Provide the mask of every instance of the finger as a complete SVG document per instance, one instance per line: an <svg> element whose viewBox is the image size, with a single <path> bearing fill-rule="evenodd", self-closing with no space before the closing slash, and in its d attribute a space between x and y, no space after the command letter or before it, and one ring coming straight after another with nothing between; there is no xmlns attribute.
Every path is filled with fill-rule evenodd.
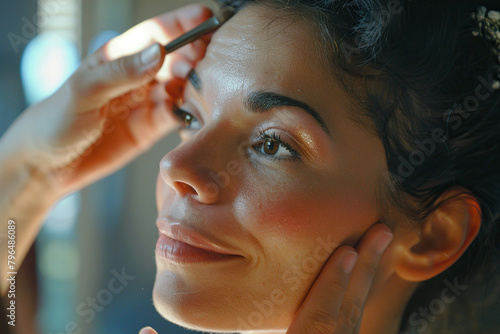
<svg viewBox="0 0 500 334"><path fill-rule="evenodd" d="M149 327L142 328L139 333L140 334L158 334L155 330L148 326Z"/></svg>
<svg viewBox="0 0 500 334"><path fill-rule="evenodd" d="M204 57L205 53L206 50L209 42L203 39L197 39L191 43L184 46L184 47L180 48L178 53L185 57L185 59L195 62Z"/></svg>
<svg viewBox="0 0 500 334"><path fill-rule="evenodd" d="M347 290L345 294L340 313L338 328L340 333L354 333L360 322L365 302L372 285L373 281L378 265L383 253L391 241L393 236L389 229L384 224L377 224L369 229L362 238L357 248L359 257L351 276Z"/></svg>
<svg viewBox="0 0 500 334"><path fill-rule="evenodd" d="M210 17L212 13L209 8L199 5L191 5L146 21L132 28L123 34L113 39L94 53L85 59L81 66L82 69L87 70L94 69L100 65L116 59L125 57L148 47L157 42L161 44L163 49L163 45L175 37L182 34L196 26ZM173 54L169 55L161 68L156 74L157 80L167 81L177 74L171 72L171 64L175 64L176 60L183 59L185 63L195 64L199 60L203 58L210 38L209 36L206 36L177 50Z"/></svg>
<svg viewBox="0 0 500 334"><path fill-rule="evenodd" d="M129 133L129 137L133 146L139 147L146 149L155 142L176 126L178 122L177 118L172 111L174 102L174 98L168 95L162 84L158 84L153 81L145 85L131 91L115 99L111 102L100 108L100 116L104 119L108 119L113 122L118 126L124 127Z"/></svg>
<svg viewBox="0 0 500 334"><path fill-rule="evenodd" d="M114 59L135 53L156 42L165 45L170 41L197 26L212 16L211 10L203 5L189 5L168 13L147 20L139 24L108 42L96 55L105 61ZM185 51L190 50L187 47Z"/></svg>
<svg viewBox="0 0 500 334"><path fill-rule="evenodd" d="M126 94L130 98L125 98L118 105L114 105L115 113L111 109L107 117L118 127L122 128L128 134L121 139L123 147L126 147L126 143L129 143L131 147L139 148L143 151L148 149L158 140L178 125L178 120L172 111L174 102L170 99L154 101L144 94L150 94L151 92L147 91L144 93L138 93L144 96L143 98L139 97L134 99L133 94Z"/></svg>
<svg viewBox="0 0 500 334"><path fill-rule="evenodd" d="M178 122L174 114L171 112L172 108L172 102L168 100L156 103L146 103L131 113L124 122L125 123L131 138L133 138L132 142L143 151L147 150L156 142L170 131L174 129Z"/></svg>
<svg viewBox="0 0 500 334"><path fill-rule="evenodd" d="M312 287L300 308L286 334L299 334L303 333L320 334L324 334L341 333L336 331L337 321L343 298L347 288L350 274L357 260L357 255L354 249L349 246L341 246L334 252L326 263Z"/></svg>
<svg viewBox="0 0 500 334"><path fill-rule="evenodd" d="M145 102L132 110L118 106L119 111L105 118L107 122L103 123L102 138L89 148L92 159L81 159L76 163L56 171L58 179L67 189L76 190L81 183L87 184L100 175L106 175L125 165L140 154L148 149L158 140L178 125L171 111L172 106L170 101L155 104L150 101Z"/></svg>
<svg viewBox="0 0 500 334"><path fill-rule="evenodd" d="M154 79L154 78L162 63L164 52L157 43L138 53L101 64L91 69L80 69L71 77L72 87L76 90L77 96L84 98L88 108L93 107L98 107L113 98L121 95L133 89L141 86Z"/></svg>
<svg viewBox="0 0 500 334"><path fill-rule="evenodd" d="M167 81L173 78L180 78L185 79L190 70L195 67L196 63L200 59L204 56L204 52L200 53L198 59L190 59L179 53L174 52L174 53L167 55L167 56L163 65L156 75L156 78L160 81Z"/></svg>
<svg viewBox="0 0 500 334"><path fill-rule="evenodd" d="M185 85L186 81L181 79L176 78L178 79L172 79L165 83L165 90L169 97L174 101L175 101L181 98Z"/></svg>

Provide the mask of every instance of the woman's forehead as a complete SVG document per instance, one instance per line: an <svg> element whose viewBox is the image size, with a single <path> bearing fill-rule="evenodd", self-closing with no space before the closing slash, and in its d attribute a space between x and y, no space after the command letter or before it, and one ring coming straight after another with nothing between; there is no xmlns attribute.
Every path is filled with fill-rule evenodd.
<svg viewBox="0 0 500 334"><path fill-rule="evenodd" d="M259 69L268 71L272 69L286 70L292 68L296 70L298 65L304 68L312 67L320 59L318 44L315 40L315 35L311 27L302 20L294 19L288 15L283 17L279 11L262 6L251 6L241 10L215 33L208 47L206 58L214 63L237 65L236 62L253 71Z"/></svg>
<svg viewBox="0 0 500 334"><path fill-rule="evenodd" d="M263 6L250 6L243 9L234 16L217 31L212 38L204 58L196 68L203 81L215 81L206 82L206 86L215 87L217 92L228 91L236 88L239 92L260 89L267 89L284 92L305 93L308 89L315 90L322 90L327 89L333 78L319 52L319 43L314 39L316 35L308 24L302 20L294 19L290 16L281 17L279 11Z"/></svg>

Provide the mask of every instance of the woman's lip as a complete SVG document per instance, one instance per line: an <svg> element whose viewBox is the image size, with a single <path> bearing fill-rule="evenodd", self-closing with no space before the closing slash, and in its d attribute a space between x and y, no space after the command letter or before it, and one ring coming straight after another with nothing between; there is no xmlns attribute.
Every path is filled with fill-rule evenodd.
<svg viewBox="0 0 500 334"><path fill-rule="evenodd" d="M166 218L159 218L156 223L160 233L171 239L188 245L189 246L208 252L229 255L238 255L235 251L219 245L211 241L206 237L195 231L182 225L178 222L173 222Z"/></svg>
<svg viewBox="0 0 500 334"><path fill-rule="evenodd" d="M239 256L219 253L205 250L171 238L163 234L161 232L156 247L156 253L164 260L180 264L202 263L213 262L219 262L239 258Z"/></svg>

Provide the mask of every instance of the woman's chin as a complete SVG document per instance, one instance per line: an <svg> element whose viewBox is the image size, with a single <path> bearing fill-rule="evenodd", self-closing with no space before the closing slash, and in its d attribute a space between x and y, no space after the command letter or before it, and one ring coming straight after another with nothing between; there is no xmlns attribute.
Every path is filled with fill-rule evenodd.
<svg viewBox="0 0 500 334"><path fill-rule="evenodd" d="M230 332L235 330L236 326L230 321L231 317L227 314L227 308L222 306L226 304L214 295L214 293L208 293L207 290L191 286L176 273L168 271L162 271L157 274L153 292L153 300L156 310L167 320L180 326L194 330L202 331L223 332Z"/></svg>
<svg viewBox="0 0 500 334"><path fill-rule="evenodd" d="M242 303L242 298L235 296L222 287L206 286L202 287L197 283L195 287L177 273L165 270L157 273L153 291L153 300L156 310L167 320L180 326L193 330L213 332L238 332L258 330L265 330L276 331L288 327L284 325L279 326L276 309L267 317L261 312L257 312L244 308L249 303ZM244 313L248 314L242 317Z"/></svg>

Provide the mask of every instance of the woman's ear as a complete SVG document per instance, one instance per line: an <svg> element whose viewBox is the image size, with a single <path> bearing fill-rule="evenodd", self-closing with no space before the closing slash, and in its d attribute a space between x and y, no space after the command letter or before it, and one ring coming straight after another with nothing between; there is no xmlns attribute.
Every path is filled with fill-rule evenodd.
<svg viewBox="0 0 500 334"><path fill-rule="evenodd" d="M481 213L480 206L476 198L467 190L463 188L453 187L445 191L436 203L441 203L427 218L423 223L410 232L400 235L395 270L400 277L408 281L419 282L436 276L448 268L459 259L473 241L479 231L481 223Z"/></svg>

